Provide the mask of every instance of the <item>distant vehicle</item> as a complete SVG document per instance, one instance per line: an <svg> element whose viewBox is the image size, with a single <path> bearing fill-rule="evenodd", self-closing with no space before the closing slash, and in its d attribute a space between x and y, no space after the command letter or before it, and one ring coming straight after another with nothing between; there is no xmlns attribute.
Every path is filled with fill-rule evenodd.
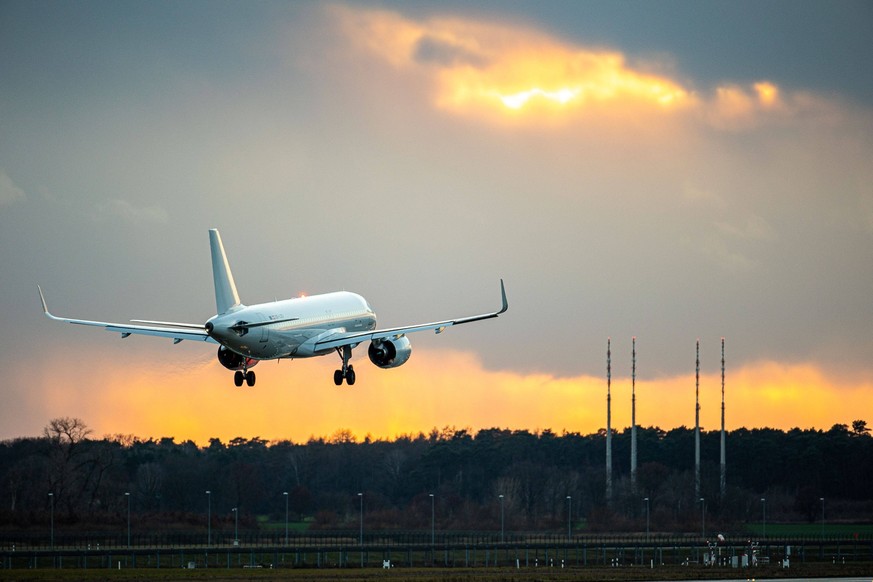
<svg viewBox="0 0 873 582"><path fill-rule="evenodd" d="M42 289L38 286L43 311L51 320L98 327L121 334L122 338L137 334L171 338L176 344L186 339L218 343L218 361L234 373L235 386L255 386L255 374L251 369L261 360L304 358L326 355L335 351L341 359L343 365L334 374L335 385L355 384L355 371L349 362L355 347L369 340L368 355L372 363L381 368L393 368L404 364L411 355L411 344L406 334L428 330L440 333L448 327L497 317L508 309L503 280L500 281L502 304L501 309L481 315L386 329L376 329L376 315L365 299L359 295L345 291L296 298L248 306L241 303L218 230L213 228L209 232L217 313L204 324L195 324L131 319L132 325L58 317L49 313Z"/></svg>

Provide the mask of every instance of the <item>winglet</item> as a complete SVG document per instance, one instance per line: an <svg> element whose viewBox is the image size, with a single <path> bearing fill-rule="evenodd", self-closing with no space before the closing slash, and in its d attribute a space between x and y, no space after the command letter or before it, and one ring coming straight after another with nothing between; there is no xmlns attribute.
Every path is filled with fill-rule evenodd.
<svg viewBox="0 0 873 582"><path fill-rule="evenodd" d="M496 312L495 316L504 313L508 310L508 304L503 280L502 277L500 281L502 300L502 307L500 311Z"/></svg>
<svg viewBox="0 0 873 582"><path fill-rule="evenodd" d="M222 314L241 304L235 283L223 246L220 235L217 229L210 229L209 232L217 313Z"/></svg>
<svg viewBox="0 0 873 582"><path fill-rule="evenodd" d="M49 318L53 320L59 321L63 321L63 319L55 316L50 313L47 307L46 301L42 290L40 285L37 285L43 310L45 315Z"/></svg>
<svg viewBox="0 0 873 582"><path fill-rule="evenodd" d="M40 285L37 285L41 301L42 306L44 313L48 314L48 311L45 299L42 291Z"/></svg>
<svg viewBox="0 0 873 582"><path fill-rule="evenodd" d="M502 303L501 308L497 311L475 316L457 319L450 321L450 325L458 325L486 319L495 318L504 313L508 310L508 304L503 279L500 280L501 290L501 297ZM441 329L436 332L440 333Z"/></svg>

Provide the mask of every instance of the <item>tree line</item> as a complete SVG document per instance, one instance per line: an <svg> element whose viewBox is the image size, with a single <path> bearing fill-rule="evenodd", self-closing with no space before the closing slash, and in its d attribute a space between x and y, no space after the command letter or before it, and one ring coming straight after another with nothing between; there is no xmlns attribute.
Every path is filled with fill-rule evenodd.
<svg viewBox="0 0 873 582"><path fill-rule="evenodd" d="M613 498L606 499L605 430L590 434L498 429L473 430L450 427L388 440L358 438L347 429L302 443L236 438L226 443L213 437L205 447L170 437L146 440L128 435L96 437L80 418L51 419L41 436L0 441L0 528L45 527L49 510L58 524L95 529L126 520L128 505L139 523L158 528L183 528L201 525L208 510L218 523L229 520L234 507L243 527L258 528L257 515L281 522L287 511L292 521L305 521L310 528L353 528L364 511L369 529L429 529L432 518L441 530L499 530L502 517L508 531L558 530L571 521L581 532L639 531L648 517L653 531L676 532L699 531L702 511L711 525L728 528L765 519L769 521L873 521L873 440L864 420L821 430L736 429L727 433L726 491L720 491L719 431L701 432L701 493L695 494L694 430L683 426L666 431L656 427L637 427L639 465L633 482L630 473L631 429L613 432Z"/></svg>

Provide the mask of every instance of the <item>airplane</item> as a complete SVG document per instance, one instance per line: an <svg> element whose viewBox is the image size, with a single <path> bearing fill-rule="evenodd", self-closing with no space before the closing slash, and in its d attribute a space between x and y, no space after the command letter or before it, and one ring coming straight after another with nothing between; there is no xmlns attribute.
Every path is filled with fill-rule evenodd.
<svg viewBox="0 0 873 582"><path fill-rule="evenodd" d="M334 372L334 383L339 387L344 381L350 386L355 384L356 374L350 361L353 349L365 342L370 342L367 351L370 361L381 369L400 367L410 359L412 349L407 334L430 330L438 334L449 327L497 317L508 310L504 281L500 280L502 305L499 310L479 315L421 324L381 329L377 329L375 313L363 296L343 291L295 298L247 306L241 302L218 229L209 229L209 235L217 313L203 324L140 320L125 324L58 317L50 313L41 287L37 285L44 314L51 320L81 325L101 327L108 331L120 333L123 339L135 334L171 338L175 345L184 340L202 341L219 344L217 359L226 368L234 372L234 383L239 388L244 382L250 387L255 385L255 374L251 369L261 360L306 358L337 353L343 364Z"/></svg>

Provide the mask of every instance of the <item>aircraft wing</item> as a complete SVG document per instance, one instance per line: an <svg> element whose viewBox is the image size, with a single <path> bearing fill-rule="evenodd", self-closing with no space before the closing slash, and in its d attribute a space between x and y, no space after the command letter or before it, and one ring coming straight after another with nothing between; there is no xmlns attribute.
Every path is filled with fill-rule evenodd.
<svg viewBox="0 0 873 582"><path fill-rule="evenodd" d="M356 345L366 341L394 338L398 338L409 333L432 330L439 334L448 327L497 317L508 310L508 304L502 278L500 284L501 288L502 306L499 310L484 314L436 322L361 332L339 332L326 337L314 344L316 350L330 349L350 345Z"/></svg>
<svg viewBox="0 0 873 582"><path fill-rule="evenodd" d="M133 334L146 335L173 339L175 344L183 340L194 340L218 343L209 336L204 325L166 322L142 321L141 324L124 324L77 319L58 317L49 312L41 287L38 286L39 293L44 313L49 319L74 324L101 327L108 331L120 333L123 339Z"/></svg>

